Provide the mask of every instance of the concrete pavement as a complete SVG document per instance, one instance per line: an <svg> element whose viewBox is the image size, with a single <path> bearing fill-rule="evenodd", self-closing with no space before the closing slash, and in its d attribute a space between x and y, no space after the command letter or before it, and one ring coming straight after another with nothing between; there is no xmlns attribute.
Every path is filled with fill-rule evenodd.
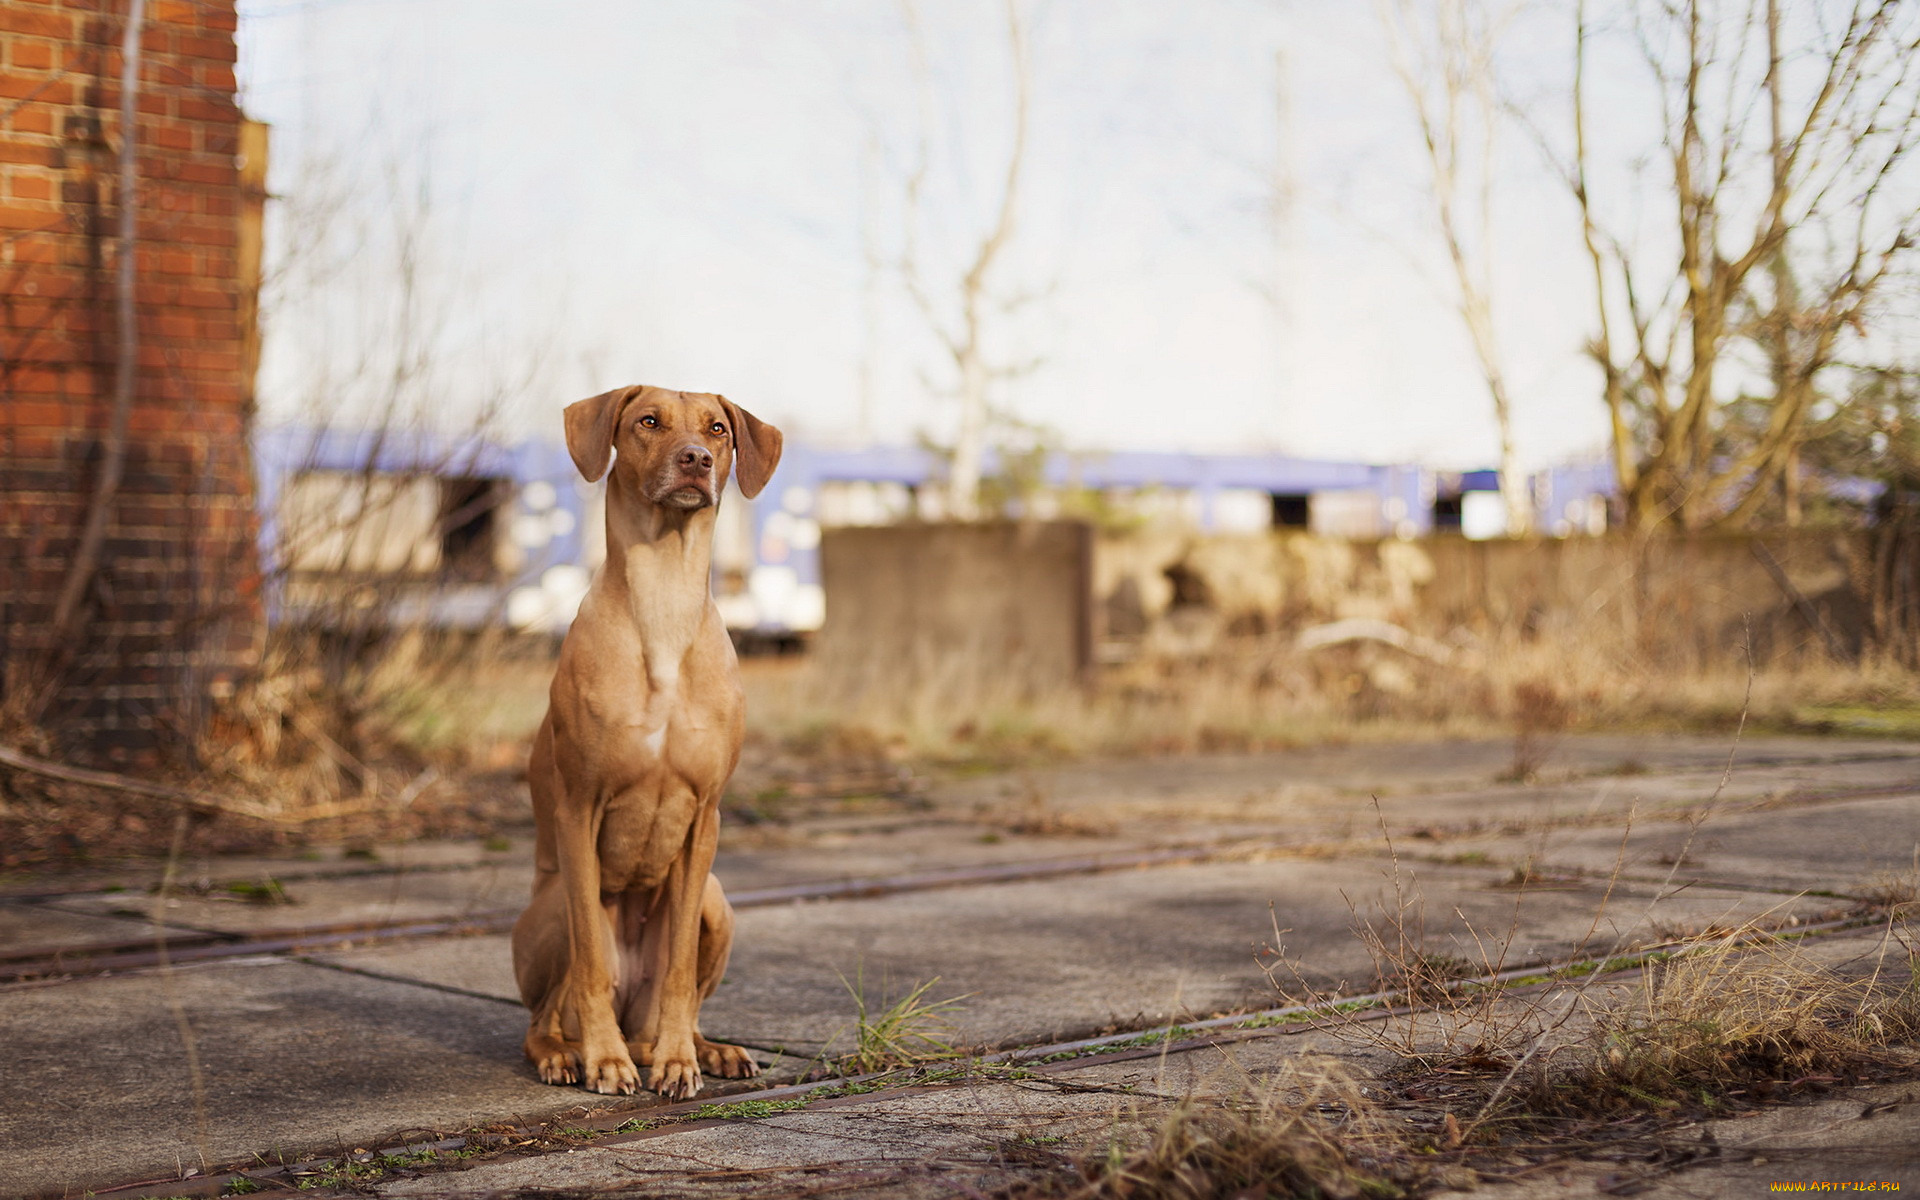
<svg viewBox="0 0 1920 1200"><path fill-rule="evenodd" d="M1478 963L1489 940L1507 942L1506 961L1548 959L1753 919L1815 921L1848 903L1798 891L1848 892L1909 860L1920 837L1920 748L1880 742L1784 741L1750 744L1682 863L1660 861L1717 787L1727 747L1705 740L1565 739L1544 784L1495 784L1509 748L1491 743L1070 766L935 784L925 808L728 832L720 872L729 890L1224 838L1260 839L1222 861L743 910L730 977L704 1011L707 1032L758 1046L778 1079L844 1044L855 1006L843 980L859 979L879 1002L937 976L933 997L968 995L951 1033L972 1046L1017 1045L1271 1005L1274 928L1298 972L1318 986L1371 986L1374 966L1350 926L1393 905L1395 868L1372 829L1382 819L1398 838L1400 894L1420 896L1427 950ZM538 1084L518 1053L522 1023L500 935L421 940L0 989L0 1023L11 1069L0 1076L0 1194L76 1191L248 1160L388 1144L409 1130L455 1130L489 1122L652 1105L651 1097L608 1099ZM526 837L500 851L473 842L381 848L375 858L213 860L187 865L196 893L173 898L158 917L172 931L271 931L345 922L469 916L517 908L530 874ZM32 899L0 899L0 952L154 937L147 868L11 883ZM1595 920L1627 812L1637 812L1627 873ZM255 905L225 885L276 880L293 904ZM1872 800L1808 799L1844 788L1876 790ZM708 1150L733 1171L752 1159L718 1144ZM1529 858L1546 884L1507 886Z"/></svg>

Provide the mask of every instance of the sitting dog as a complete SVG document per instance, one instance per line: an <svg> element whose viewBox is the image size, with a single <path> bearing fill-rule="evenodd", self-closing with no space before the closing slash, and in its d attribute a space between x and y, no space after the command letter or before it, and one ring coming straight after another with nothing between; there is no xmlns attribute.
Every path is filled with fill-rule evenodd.
<svg viewBox="0 0 1920 1200"><path fill-rule="evenodd" d="M748 1078L759 1069L743 1048L707 1041L698 1028L698 1009L722 979L731 948L733 913L711 871L717 846L720 798L738 760L743 734L743 698L734 650L709 590L710 558L717 507L730 474L748 498L760 493L781 456L782 433L721 396L634 385L571 404L564 413L567 449L588 482L606 475L606 558L562 644L548 712L535 738L527 773L537 825L535 884L512 938L516 980L532 1018L523 1048L543 1081L609 1094L633 1094L644 1066L648 1088L674 1100L696 1095L704 1072L724 1078Z"/></svg>

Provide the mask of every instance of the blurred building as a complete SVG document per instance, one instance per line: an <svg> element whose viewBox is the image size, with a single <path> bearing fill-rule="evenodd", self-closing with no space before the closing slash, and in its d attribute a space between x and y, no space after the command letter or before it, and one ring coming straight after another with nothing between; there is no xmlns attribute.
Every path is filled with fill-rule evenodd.
<svg viewBox="0 0 1920 1200"><path fill-rule="evenodd" d="M254 494L246 433L252 397L266 130L245 120L235 101L235 0L153 0L142 28L134 194L122 194L119 165L121 45L127 5L90 0L0 0L0 419L0 651L9 713L110 761L150 758L189 741L208 699L250 660L259 632ZM107 473L116 364L122 352L115 306L118 214L130 199L137 207L135 295L139 347L122 473L97 556L80 555L81 533ZM55 627L62 592L80 598Z"/></svg>
<svg viewBox="0 0 1920 1200"><path fill-rule="evenodd" d="M565 629L604 550L602 488L583 482L562 442L537 439L514 444L416 431L358 432L277 427L258 432L254 451L259 473L260 543L271 619L281 623L328 626L369 622L451 629L477 629L502 625L531 629Z"/></svg>
<svg viewBox="0 0 1920 1200"><path fill-rule="evenodd" d="M604 553L602 488L581 481L561 441L532 438L512 445L412 431L356 433L281 428L258 435L262 544L274 620L327 626L372 621L464 630L500 626L557 633L565 629ZM1088 516L1108 528L1240 533L1284 528L1355 541L1453 534L1482 539L1504 535L1505 512L1495 471L1444 473L1412 465L1325 461L1282 456L1132 453L1039 455L1023 463L988 463L996 505L1014 517ZM820 553L823 531L933 521L944 518L943 463L934 452L912 447L831 448L793 440L768 490L749 503L731 489L714 536L714 590L726 624L743 635L782 640L819 630L826 616ZM1603 532L1610 479L1574 472L1531 480L1536 495L1583 514L1584 523L1552 526L1553 534Z"/></svg>

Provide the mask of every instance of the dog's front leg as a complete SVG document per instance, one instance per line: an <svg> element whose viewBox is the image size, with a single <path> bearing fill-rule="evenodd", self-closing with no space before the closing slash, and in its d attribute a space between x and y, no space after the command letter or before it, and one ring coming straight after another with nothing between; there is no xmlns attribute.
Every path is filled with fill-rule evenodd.
<svg viewBox="0 0 1920 1200"><path fill-rule="evenodd" d="M670 872L666 886L671 889L672 903L667 966L660 992L660 1019L651 1059L647 1088L671 1099L688 1100L700 1090L702 1079L696 1048L697 1011L700 1003L698 966L702 903L717 847L719 816L717 800L706 802L689 835L688 844Z"/></svg>
<svg viewBox="0 0 1920 1200"><path fill-rule="evenodd" d="M638 1074L621 1033L614 1011L608 923L600 901L600 874L595 823L590 806L569 801L560 804L556 813L557 850L565 898L568 958L558 1001L562 1025L571 1039L575 1032L567 1026L577 1024L581 1058L581 1082L588 1090L605 1094L632 1094L638 1087Z"/></svg>

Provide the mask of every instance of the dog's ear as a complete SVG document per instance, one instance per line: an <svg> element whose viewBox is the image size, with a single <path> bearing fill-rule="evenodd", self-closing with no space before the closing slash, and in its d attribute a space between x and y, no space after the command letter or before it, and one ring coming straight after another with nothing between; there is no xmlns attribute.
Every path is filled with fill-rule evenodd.
<svg viewBox="0 0 1920 1200"><path fill-rule="evenodd" d="M724 397L719 400L728 414L734 440L734 477L743 495L750 499L758 495L769 479L779 462L783 446L783 435L777 427L762 421Z"/></svg>
<svg viewBox="0 0 1920 1200"><path fill-rule="evenodd" d="M588 482L598 481L606 472L611 459L617 422L627 400L641 390L637 385L613 390L569 405L564 411L565 441L576 467Z"/></svg>

